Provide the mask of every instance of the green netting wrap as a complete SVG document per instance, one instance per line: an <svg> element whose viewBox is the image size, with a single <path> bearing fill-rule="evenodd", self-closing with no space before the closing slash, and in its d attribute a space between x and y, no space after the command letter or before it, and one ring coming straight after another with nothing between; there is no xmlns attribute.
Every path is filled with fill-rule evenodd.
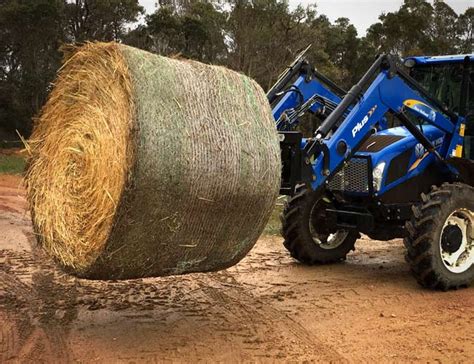
<svg viewBox="0 0 474 364"><path fill-rule="evenodd" d="M29 145L31 155L26 181L34 226L40 242L66 269L82 277L104 279L120 279L200 272L225 268L237 263L252 248L268 219L278 194L280 175L280 162L278 140L273 118L263 90L251 79L226 68L167 58L115 43L90 43L76 50L62 68L48 101L36 123Z"/></svg>

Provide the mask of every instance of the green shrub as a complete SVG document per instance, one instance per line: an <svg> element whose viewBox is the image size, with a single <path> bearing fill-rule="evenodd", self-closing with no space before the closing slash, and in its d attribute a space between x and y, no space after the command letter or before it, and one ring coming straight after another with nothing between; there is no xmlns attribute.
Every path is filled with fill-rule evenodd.
<svg viewBox="0 0 474 364"><path fill-rule="evenodd" d="M263 235L280 235L281 223L280 218L280 214L281 214L283 209L282 202L283 200L279 201L278 201L273 210L270 218L262 234Z"/></svg>
<svg viewBox="0 0 474 364"><path fill-rule="evenodd" d="M16 155L0 155L0 174L22 174L25 168L25 161L24 157Z"/></svg>

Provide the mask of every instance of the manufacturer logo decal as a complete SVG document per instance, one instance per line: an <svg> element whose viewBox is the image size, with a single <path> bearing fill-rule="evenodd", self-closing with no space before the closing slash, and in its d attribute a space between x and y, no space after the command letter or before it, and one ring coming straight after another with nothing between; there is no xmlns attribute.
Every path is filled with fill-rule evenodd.
<svg viewBox="0 0 474 364"><path fill-rule="evenodd" d="M421 143L417 143L415 147L415 155L417 158L421 158L425 155L426 151L426 150ZM439 137L441 138L436 139L433 141L432 142L434 148L436 149L440 147L443 143L444 139L444 137Z"/></svg>
<svg viewBox="0 0 474 364"><path fill-rule="evenodd" d="M417 158L421 158L424 154L425 153L425 149L422 144L418 143L415 147L415 154Z"/></svg>
<svg viewBox="0 0 474 364"><path fill-rule="evenodd" d="M375 106L371 108L367 114L361 121L356 124L352 130L352 134L353 138L356 136L359 131L363 128L377 108L377 105L375 105Z"/></svg>
<svg viewBox="0 0 474 364"><path fill-rule="evenodd" d="M436 117L436 111L432 109L432 108L418 100L412 99L408 99L404 101L404 105L409 108L413 110L419 114L432 121L435 121Z"/></svg>

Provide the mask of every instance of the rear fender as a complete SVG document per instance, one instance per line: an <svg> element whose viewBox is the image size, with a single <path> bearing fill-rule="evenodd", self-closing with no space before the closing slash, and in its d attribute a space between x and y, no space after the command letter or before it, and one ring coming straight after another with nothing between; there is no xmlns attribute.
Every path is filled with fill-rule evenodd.
<svg viewBox="0 0 474 364"><path fill-rule="evenodd" d="M446 161L455 168L459 172L459 176L462 182L471 186L474 186L474 161L464 158L451 158Z"/></svg>

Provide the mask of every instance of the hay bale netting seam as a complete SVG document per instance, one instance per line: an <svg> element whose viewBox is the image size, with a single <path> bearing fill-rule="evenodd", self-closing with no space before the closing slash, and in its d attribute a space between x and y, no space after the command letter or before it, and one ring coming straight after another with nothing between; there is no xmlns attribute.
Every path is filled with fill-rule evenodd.
<svg viewBox="0 0 474 364"><path fill-rule="evenodd" d="M26 179L27 194L31 207L34 229L42 246L67 270L81 277L103 279L122 279L210 271L229 267L242 259L255 243L269 217L278 193L281 167L277 134L269 105L262 89L250 78L222 67L206 65L196 62L171 59L114 43L89 43L75 50L60 71L49 99L36 122L29 144L31 153Z"/></svg>

